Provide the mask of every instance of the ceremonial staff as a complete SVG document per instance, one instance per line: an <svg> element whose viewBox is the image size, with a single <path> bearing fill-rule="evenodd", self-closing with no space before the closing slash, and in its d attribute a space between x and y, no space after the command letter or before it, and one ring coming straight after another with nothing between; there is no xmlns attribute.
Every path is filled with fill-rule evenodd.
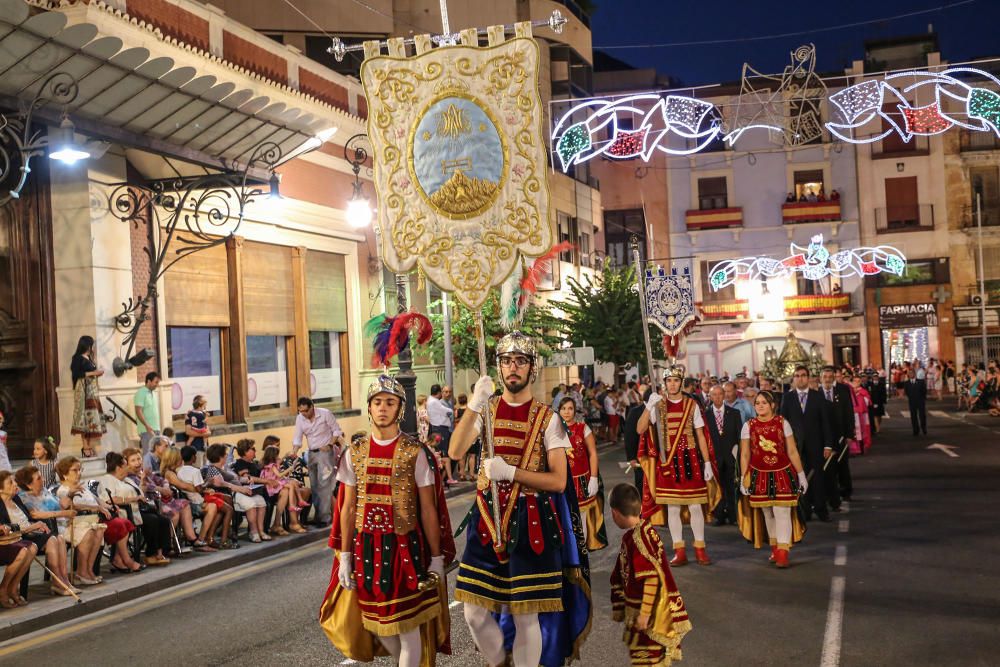
<svg viewBox="0 0 1000 667"><path fill-rule="evenodd" d="M476 310L474 317L478 349L478 356L481 376L487 375L488 371L486 354L485 333L482 314L482 310ZM495 454L494 450L491 409L488 404L481 416L483 421L482 442L485 458L493 458ZM490 491L492 499L492 513L496 528L494 540L495 546L500 547L501 533L500 529L501 523L500 500L496 481L490 479Z"/></svg>
<svg viewBox="0 0 1000 667"><path fill-rule="evenodd" d="M657 387L652 358L652 352L647 314L647 309L643 277L644 273L639 250L639 238L632 234L629 243L635 265L637 285L640 302L640 310L647 366L653 392L657 391ZM661 464L666 464L666 454L661 442L657 447ZM651 429L652 437L657 438L656 429Z"/></svg>

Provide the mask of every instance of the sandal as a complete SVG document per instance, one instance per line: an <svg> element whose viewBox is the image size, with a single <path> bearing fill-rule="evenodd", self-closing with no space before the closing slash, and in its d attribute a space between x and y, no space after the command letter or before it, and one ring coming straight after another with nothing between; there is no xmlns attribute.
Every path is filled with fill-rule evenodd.
<svg viewBox="0 0 1000 667"><path fill-rule="evenodd" d="M0 607L7 609L13 609L19 606L16 601L10 598L0 598Z"/></svg>
<svg viewBox="0 0 1000 667"><path fill-rule="evenodd" d="M283 528L279 526L277 527L273 527L270 532L274 536L288 536L290 533Z"/></svg>
<svg viewBox="0 0 1000 667"><path fill-rule="evenodd" d="M266 532L260 535L260 540L265 541L271 541L274 539Z"/></svg>
<svg viewBox="0 0 1000 667"><path fill-rule="evenodd" d="M305 533L308 531L302 526L297 524L289 526L289 530L294 533Z"/></svg>

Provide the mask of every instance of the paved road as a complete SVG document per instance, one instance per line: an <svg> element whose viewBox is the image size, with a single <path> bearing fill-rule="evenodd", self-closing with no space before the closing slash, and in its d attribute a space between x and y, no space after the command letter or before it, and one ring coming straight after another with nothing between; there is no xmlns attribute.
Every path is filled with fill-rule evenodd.
<svg viewBox="0 0 1000 667"><path fill-rule="evenodd" d="M929 437L912 438L900 402L892 402L886 426L871 455L853 461L857 493L850 509L829 524L812 523L804 543L792 551L793 568L781 572L767 565L765 553L752 550L731 527L709 529L708 548L716 563L708 568L691 565L674 571L695 627L684 644L685 664L796 665L996 665L1000 634L1000 575L996 566L1000 543L995 509L1000 503L996 481L1000 472L1000 420L957 418L948 410L931 413ZM0 663L98 665L134 663L201 665L346 665L315 624L316 612L329 572L331 554L318 545L232 572L216 575L0 648ZM592 634L584 649L583 665L628 664L619 629L609 620L608 577L616 549L610 548L593 556L596 609ZM480 665L457 605L452 609L455 656L439 661L444 666ZM607 483L621 482L617 451L605 451L601 458ZM469 496L451 500L452 517L457 522L468 506ZM926 449L935 443L957 446L954 457L939 449ZM609 525L613 541L620 533Z"/></svg>

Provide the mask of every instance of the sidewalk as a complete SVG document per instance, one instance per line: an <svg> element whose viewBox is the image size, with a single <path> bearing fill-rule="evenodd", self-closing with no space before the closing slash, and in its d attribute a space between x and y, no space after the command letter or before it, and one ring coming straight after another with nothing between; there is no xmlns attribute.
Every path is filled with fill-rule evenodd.
<svg viewBox="0 0 1000 667"><path fill-rule="evenodd" d="M271 542L251 543L241 539L239 549L205 553L193 552L184 557L174 559L166 567L149 567L137 574L118 574L102 572L104 584L82 588L83 603L77 603L73 597L53 597L48 594L49 584L42 581L43 569L38 565L33 563L30 575L28 606L9 610L0 610L0 642L4 641L139 598L196 578L224 571L290 550L326 540L329 534L329 528L313 529L306 533L274 538Z"/></svg>

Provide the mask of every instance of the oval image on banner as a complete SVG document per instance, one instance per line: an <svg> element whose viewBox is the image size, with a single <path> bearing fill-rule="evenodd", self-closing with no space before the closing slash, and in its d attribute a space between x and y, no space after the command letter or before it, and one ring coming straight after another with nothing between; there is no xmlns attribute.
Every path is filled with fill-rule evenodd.
<svg viewBox="0 0 1000 667"><path fill-rule="evenodd" d="M171 402L172 408L175 412L181 408L183 404L184 393L180 383L174 381L171 391Z"/></svg>
<svg viewBox="0 0 1000 667"><path fill-rule="evenodd" d="M314 373L310 373L310 395L311 397L316 395L317 387L317 382L316 377Z"/></svg>
<svg viewBox="0 0 1000 667"><path fill-rule="evenodd" d="M256 401L258 393L258 387L256 382L254 378L248 378L248 384L247 382L248 392L248 397L250 404Z"/></svg>

